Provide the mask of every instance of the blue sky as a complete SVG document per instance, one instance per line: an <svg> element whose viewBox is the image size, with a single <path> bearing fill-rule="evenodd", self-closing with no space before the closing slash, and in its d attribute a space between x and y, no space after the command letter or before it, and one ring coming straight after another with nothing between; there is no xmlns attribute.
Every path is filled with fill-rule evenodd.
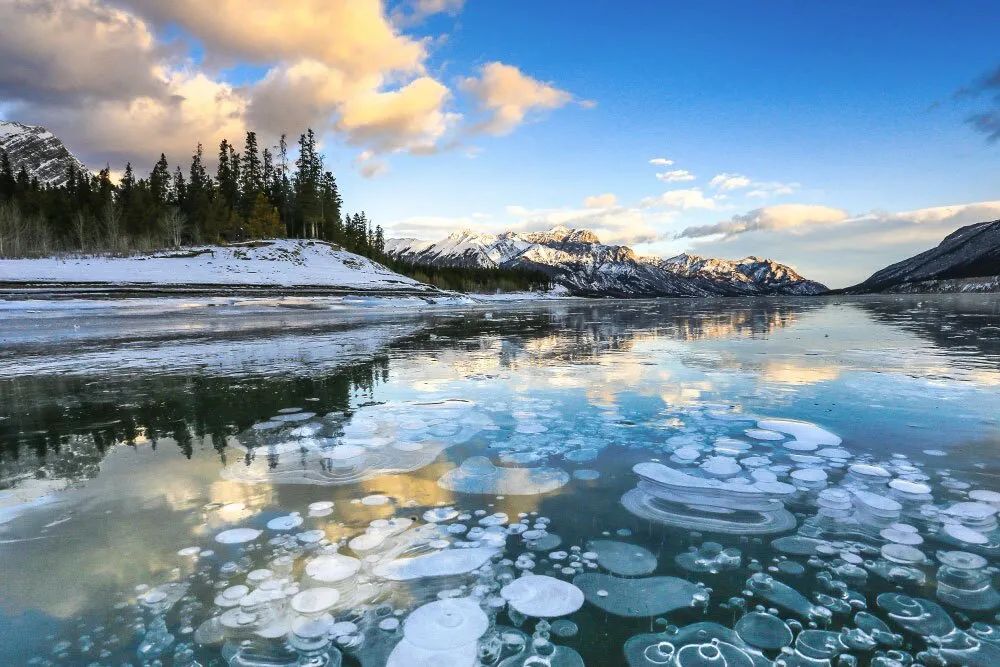
<svg viewBox="0 0 1000 667"><path fill-rule="evenodd" d="M140 53L128 71L109 72L126 85L111 88L39 59L37 81L0 74L4 116L51 125L87 162L149 159L155 139L184 158L193 144L252 127L273 138L281 129L296 134L306 122L321 130L328 164L337 173L348 208L364 210L394 234L434 238L460 226L489 231L540 228L557 222L596 228L602 236L652 254L766 255L798 267L805 275L840 286L932 244L961 224L1000 217L1000 144L966 122L975 113L1000 117L1000 87L979 83L1000 67L996 38L1000 7L996 2L630 2L491 2L484 0L407 0L387 6L373 0L347 2L228 0L207 11L191 0L165 4L136 0L79 0L93 11L51 10L64 25L59 34L87 36L86 21L129 26L134 43L89 45L94 61L115 68L129 48ZM31 62L31 45L13 42L41 20L5 7L9 37L0 62ZM137 100L152 101L160 127L139 117ZM99 126L102 119L122 129L114 135ZM239 31L251 18L261 21L255 30ZM96 109L91 125L80 108Z"/></svg>

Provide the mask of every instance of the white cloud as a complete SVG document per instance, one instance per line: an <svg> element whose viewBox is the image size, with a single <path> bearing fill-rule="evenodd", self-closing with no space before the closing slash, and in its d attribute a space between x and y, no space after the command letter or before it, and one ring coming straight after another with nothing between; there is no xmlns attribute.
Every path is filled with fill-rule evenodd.
<svg viewBox="0 0 1000 667"><path fill-rule="evenodd" d="M800 187L800 183L786 183L773 181L771 182L754 182L751 184L754 189L750 190L746 193L747 197L763 199L769 198L775 196L781 196L793 194Z"/></svg>
<svg viewBox="0 0 1000 667"><path fill-rule="evenodd" d="M744 175L733 173L727 173L723 172L713 177L709 184L712 187L724 191L728 191L740 189L748 187L751 183L750 179Z"/></svg>
<svg viewBox="0 0 1000 667"><path fill-rule="evenodd" d="M716 209L717 203L714 199L706 197L700 188L670 190L658 196L645 198L641 202L641 206L645 208L658 207L677 210L702 209Z"/></svg>
<svg viewBox="0 0 1000 667"><path fill-rule="evenodd" d="M769 256L781 261L794 263L803 275L836 288L860 282L879 269L935 246L946 236L961 226L1000 218L1000 199L895 212L874 211L860 215L850 215L842 209L804 204L765 207L717 224L685 229L679 236L693 240L697 244L693 251L703 254L732 256L752 254Z"/></svg>
<svg viewBox="0 0 1000 667"><path fill-rule="evenodd" d="M661 157L649 159L649 164L655 166L670 166L674 164L673 160Z"/></svg>
<svg viewBox="0 0 1000 667"><path fill-rule="evenodd" d="M538 111L557 109L571 102L574 97L568 92L557 88L549 83L542 82L523 73L516 67L499 62L492 62L483 66L478 77L467 77L460 82L460 88L475 99L478 106L489 117L476 126L473 130L495 135L508 134L523 122L528 114Z"/></svg>
<svg viewBox="0 0 1000 667"><path fill-rule="evenodd" d="M688 171L683 169L678 169L665 172L656 173L656 178L661 181L669 183L678 182L685 182L694 180L696 177Z"/></svg>
<svg viewBox="0 0 1000 667"><path fill-rule="evenodd" d="M796 204L785 204L756 209L744 214L734 216L729 220L707 225L686 227L678 236L682 237L695 238L722 234L728 236L763 230L790 230L804 226L829 224L842 222L848 218L848 213L842 210L825 206Z"/></svg>
<svg viewBox="0 0 1000 667"><path fill-rule="evenodd" d="M617 202L617 197L612 193L604 193L604 194L589 196L584 199L584 206L588 208L606 208L614 206Z"/></svg>
<svg viewBox="0 0 1000 667"><path fill-rule="evenodd" d="M765 199L774 196L789 195L799 188L799 183L786 183L775 181L754 181L743 174L722 172L711 178L709 186L721 192L727 192L752 188L746 192L746 197Z"/></svg>

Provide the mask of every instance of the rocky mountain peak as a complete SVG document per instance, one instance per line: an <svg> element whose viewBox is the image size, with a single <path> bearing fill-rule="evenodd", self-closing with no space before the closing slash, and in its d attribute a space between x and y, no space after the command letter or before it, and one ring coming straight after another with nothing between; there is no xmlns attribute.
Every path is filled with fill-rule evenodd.
<svg viewBox="0 0 1000 667"><path fill-rule="evenodd" d="M87 169L66 147L56 136L43 127L27 125L14 121L0 120L0 151L6 152L16 173L23 167L30 176L38 178L40 182L55 186L63 185L67 179L67 172L71 165L81 172L88 173Z"/></svg>

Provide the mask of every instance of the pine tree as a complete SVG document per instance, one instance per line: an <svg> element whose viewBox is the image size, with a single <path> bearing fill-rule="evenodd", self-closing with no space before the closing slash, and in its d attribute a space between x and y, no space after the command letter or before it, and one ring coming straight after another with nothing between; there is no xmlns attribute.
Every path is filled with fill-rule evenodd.
<svg viewBox="0 0 1000 667"><path fill-rule="evenodd" d="M171 196L170 189L171 185L169 169L165 154L161 153L161 156L154 166L150 174L149 181L149 185L150 193L154 204L159 210L165 205Z"/></svg>
<svg viewBox="0 0 1000 667"><path fill-rule="evenodd" d="M256 204L257 195L264 191L265 183L262 160L258 153L256 132L248 131L246 135L245 144L240 175L241 203L241 211L245 217L249 217Z"/></svg>

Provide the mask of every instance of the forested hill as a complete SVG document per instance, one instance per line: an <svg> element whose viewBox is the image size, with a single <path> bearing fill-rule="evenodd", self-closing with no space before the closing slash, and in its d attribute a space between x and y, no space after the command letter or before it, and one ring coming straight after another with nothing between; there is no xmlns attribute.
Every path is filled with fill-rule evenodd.
<svg viewBox="0 0 1000 667"><path fill-rule="evenodd" d="M203 147L199 144L183 164L171 164L163 153L145 176L139 176L131 163L125 165L121 178L113 180L108 165L96 174L86 171L77 159L66 160L65 177L42 174L20 159L16 162L0 146L0 257L15 258L45 257L61 253L122 255L182 247L278 238L316 239L331 242L349 251L376 260L418 280L448 289L491 292L546 288L549 280L536 272L497 270L493 271L427 270L387 257L382 227L369 220L364 212L347 213L334 173L327 169L311 129L300 136L297 145L290 151L284 136L276 147L260 149L256 132L247 132L241 151L226 139L219 143L214 174L210 173Z"/></svg>

